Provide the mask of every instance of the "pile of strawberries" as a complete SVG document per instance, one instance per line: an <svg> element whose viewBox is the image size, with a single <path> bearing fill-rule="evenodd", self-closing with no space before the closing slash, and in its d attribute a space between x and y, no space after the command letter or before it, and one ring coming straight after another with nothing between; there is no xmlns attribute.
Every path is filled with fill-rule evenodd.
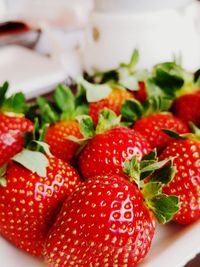
<svg viewBox="0 0 200 267"><path fill-rule="evenodd" d="M6 98L9 83L5 82L0 88L0 234L16 246L35 256L43 258L49 267L82 267L91 266L108 267L114 266L118 267L133 266L142 260L150 249L157 222L163 224L172 220L179 224L186 225L192 223L200 218L200 129L200 72L191 73L186 71L174 62L168 62L156 65L151 72L134 68L138 60L138 52L135 50L129 63L120 65L117 69L100 72L77 79L73 93L69 86L58 84L50 100L40 96L33 102L26 103L24 95L20 92Z"/></svg>

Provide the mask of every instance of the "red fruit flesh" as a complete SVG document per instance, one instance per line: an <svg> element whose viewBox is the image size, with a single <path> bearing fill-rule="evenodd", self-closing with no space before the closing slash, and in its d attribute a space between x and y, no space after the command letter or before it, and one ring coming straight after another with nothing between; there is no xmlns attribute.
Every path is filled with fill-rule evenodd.
<svg viewBox="0 0 200 267"><path fill-rule="evenodd" d="M50 164L47 170L47 176L44 178L37 175L26 169L17 163L11 162L8 167L6 174L7 186L5 187L0 187L0 212L1 216L0 221L0 234L10 241L18 247L35 256L41 256L45 239L48 231L52 225L64 199L75 190L76 186L80 183L80 179L77 173L69 164L65 163L58 159L54 158L49 158Z"/></svg>
<svg viewBox="0 0 200 267"><path fill-rule="evenodd" d="M170 184L164 188L163 192L170 195L176 195L180 197L181 204L181 208L179 212L175 216L173 220L180 224L188 224L193 222L200 218L200 142L191 140L181 140L173 143L164 150L160 157L161 160L170 157L174 157L173 165L177 168L177 172L172 182L168 183Z"/></svg>
<svg viewBox="0 0 200 267"><path fill-rule="evenodd" d="M1 113L0 114L0 166L1 166L6 163L9 159L22 150L24 143L24 139L23 134L27 132L29 132L33 130L33 126L32 122L24 117L20 117L8 116Z"/></svg>
<svg viewBox="0 0 200 267"><path fill-rule="evenodd" d="M133 129L141 134L146 137L147 140L150 144L152 148L157 148L158 151L160 151L166 147L173 139L163 132L162 129L166 129L177 132L177 133L182 134L190 132L189 128L186 123L177 118L171 114L169 113L157 113L159 114L154 114L147 117L144 117L140 119L134 124Z"/></svg>
<svg viewBox="0 0 200 267"><path fill-rule="evenodd" d="M85 179L96 175L109 174L117 174L124 175L123 168L125 160L129 159L130 160L134 155L138 155L138 160L140 160L144 155L149 153L151 150L149 145L145 138L138 133L131 129L120 127L109 130L103 134L99 134L90 140L79 156L78 163L82 175Z"/></svg>
<svg viewBox="0 0 200 267"><path fill-rule="evenodd" d="M79 144L69 140L67 140L67 136L71 136L70 135L74 136L78 138L82 138L83 137L80 131L78 122L74 121L65 121L67 122L62 121L64 122L59 122L54 125L49 127L47 130L45 138L45 142L49 144L51 153L58 158L59 158L67 162L72 162L73 159L76 152L79 147Z"/></svg>
<svg viewBox="0 0 200 267"><path fill-rule="evenodd" d="M89 114L92 118L95 125L97 124L100 111L105 108L108 108L112 110L118 115L120 115L120 110L122 105L125 100L129 99L133 99L134 97L132 93L126 90L122 90L114 88L108 97L97 102L91 103L90 102L89 109Z"/></svg>
<svg viewBox="0 0 200 267"><path fill-rule="evenodd" d="M144 258L150 247L155 228L155 223L153 215L147 208L144 203L143 197L136 185L130 183L121 177L116 176L93 177L83 184L79 186L75 193L65 202L56 222L50 231L46 242L45 251L45 256L49 266L65 267L79 266L77 267L90 266L133 266L138 262Z"/></svg>
<svg viewBox="0 0 200 267"><path fill-rule="evenodd" d="M200 126L200 90L196 92L197 93L183 95L176 99L172 107L172 111L175 115L181 119L186 122L190 122L190 121L197 125L199 128Z"/></svg>

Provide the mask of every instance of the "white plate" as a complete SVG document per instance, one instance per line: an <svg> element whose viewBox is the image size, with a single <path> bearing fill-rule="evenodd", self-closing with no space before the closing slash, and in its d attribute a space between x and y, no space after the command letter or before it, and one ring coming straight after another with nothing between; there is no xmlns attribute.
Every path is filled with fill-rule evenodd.
<svg viewBox="0 0 200 267"><path fill-rule="evenodd" d="M145 259L138 267L182 267L198 253L200 252L200 220L194 224L186 227L176 225L172 223L164 226L158 226L156 234L153 243L149 253ZM0 238L0 267L45 267L45 264L38 260L18 250L14 247L8 242Z"/></svg>
<svg viewBox="0 0 200 267"><path fill-rule="evenodd" d="M9 93L11 94L16 91L23 90L27 98L31 98L37 96L35 95L44 94L50 91L55 85L64 80L67 76L59 64L51 59L43 56L31 50L16 45L7 46L0 49L0 85L6 80L8 80L10 84L10 88Z"/></svg>

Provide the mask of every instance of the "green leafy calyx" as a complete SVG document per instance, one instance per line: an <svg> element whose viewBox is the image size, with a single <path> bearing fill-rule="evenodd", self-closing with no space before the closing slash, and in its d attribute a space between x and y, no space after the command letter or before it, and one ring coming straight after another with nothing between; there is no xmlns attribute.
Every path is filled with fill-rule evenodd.
<svg viewBox="0 0 200 267"><path fill-rule="evenodd" d="M0 167L0 186L5 187L6 187L7 184L5 176L7 169L7 164L4 164L4 165Z"/></svg>
<svg viewBox="0 0 200 267"><path fill-rule="evenodd" d="M189 122L189 125L192 131L191 135L189 132L189 134L185 134L186 138L188 135L188 138L200 140L200 128L197 127L193 122Z"/></svg>
<svg viewBox="0 0 200 267"><path fill-rule="evenodd" d="M91 117L87 115L83 115L76 118L80 121L80 130L84 137L88 138L92 138L95 134L95 128Z"/></svg>
<svg viewBox="0 0 200 267"><path fill-rule="evenodd" d="M123 118L128 121L133 123L135 122L142 117L146 116L146 117L156 113L159 113L168 111L171 106L172 102L172 101L169 97L152 96L143 105L138 101L134 99L132 100L125 100L122 105L121 108L121 113Z"/></svg>
<svg viewBox="0 0 200 267"><path fill-rule="evenodd" d="M34 173L36 173L40 176L42 177L46 177L47 172L47 168L49 165L49 161L48 157L53 157L53 156L50 151L49 146L48 144L44 142L44 139L46 131L47 125L42 125L44 126L40 127L38 119L36 119L35 122L33 132L29 133L25 136L25 148L19 153L15 155L12 159L14 161L25 167L27 169Z"/></svg>
<svg viewBox="0 0 200 267"><path fill-rule="evenodd" d="M47 173L47 167L49 166L49 162L47 158L43 153L36 151L32 151L27 149L23 149L20 153L16 154L12 159L14 161L20 164L32 172L37 174L42 177L46 177Z"/></svg>
<svg viewBox="0 0 200 267"><path fill-rule="evenodd" d="M153 212L159 223L163 224L167 222L172 219L174 215L179 209L179 201L178 197L174 196L169 196L162 193L162 188L171 182L176 172L176 170L173 164L173 159L170 158L162 161L158 161L157 155L156 151L152 151L149 155L144 156L140 163L136 155L129 161L125 161L124 168L124 173L128 176L130 181L136 183L141 190L143 194L146 204L149 208Z"/></svg>
<svg viewBox="0 0 200 267"><path fill-rule="evenodd" d="M130 122L134 122L141 118L144 113L144 108L140 102L134 99L135 100L125 100L122 105L121 107L121 111L122 117L126 120Z"/></svg>
<svg viewBox="0 0 200 267"><path fill-rule="evenodd" d="M78 116L77 119L79 122L80 127L80 131L84 137L81 139L76 138L78 137L72 136L68 136L67 139L75 142L81 145L81 146L85 146L88 140L98 134L101 134L113 128L121 126L120 125L121 116L117 116L112 110L105 108L100 112L99 117L98 123L96 127L97 128L95 128L91 117L87 115Z"/></svg>
<svg viewBox="0 0 200 267"><path fill-rule="evenodd" d="M100 112L99 117L98 123L96 127L96 134L99 134L111 129L119 126L120 125L121 117L122 116L117 116L112 110L105 108Z"/></svg>
<svg viewBox="0 0 200 267"><path fill-rule="evenodd" d="M8 93L9 86L8 82L6 82L1 86L0 87L0 112L6 113L6 114L10 115L14 114L16 117L16 114L24 114L27 110L27 106L25 102L25 97L23 93L19 92L10 96L11 97L6 97L7 91Z"/></svg>
<svg viewBox="0 0 200 267"><path fill-rule="evenodd" d="M43 125L47 123L49 124L53 124L59 121L66 121L75 120L78 115L88 114L88 105L85 98L84 99L84 94L80 89L79 92L75 95L73 94L70 88L63 84L59 84L56 88L53 94L53 98L54 102L49 101L43 97L38 97L37 99L37 103L39 107L40 111L41 120Z"/></svg>
<svg viewBox="0 0 200 267"><path fill-rule="evenodd" d="M187 133L183 134L178 134L177 132L166 129L162 129L163 132L169 136L177 140L184 140L188 139L193 140L200 140L200 130L194 123L190 122L189 121L189 125L192 132Z"/></svg>
<svg viewBox="0 0 200 267"><path fill-rule="evenodd" d="M132 91L136 91L140 89L138 84L140 80L141 81L146 80L148 76L148 72L145 70L136 70L135 67L139 60L139 53L137 49L134 49L132 54L131 57L130 62L126 63L122 63L115 69L110 70L102 72L98 71L92 76L91 76L89 80L94 82L95 83L105 85L109 85L114 86L120 89L127 89Z"/></svg>
<svg viewBox="0 0 200 267"><path fill-rule="evenodd" d="M89 103L92 102L96 102L108 97L112 90L112 87L108 84L107 83L103 84L97 84L91 83L87 81L82 77L78 79L78 85L83 87L86 92L86 98Z"/></svg>

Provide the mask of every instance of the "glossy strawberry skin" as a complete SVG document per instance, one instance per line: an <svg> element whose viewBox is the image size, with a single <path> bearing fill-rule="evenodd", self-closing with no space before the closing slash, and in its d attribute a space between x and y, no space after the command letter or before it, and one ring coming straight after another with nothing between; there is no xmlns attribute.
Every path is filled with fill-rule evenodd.
<svg viewBox="0 0 200 267"><path fill-rule="evenodd" d="M143 196L135 184L131 184L120 176L115 175L113 176L105 176L93 177L87 180L84 184L80 185L73 195L66 200L56 222L50 231L46 242L45 251L45 256L48 266L67 267L78 266L76 267L89 266L133 266L138 262L144 258L150 247L155 228L155 221L153 215L147 208L144 203Z"/></svg>
<svg viewBox="0 0 200 267"><path fill-rule="evenodd" d="M74 136L80 139L81 138L83 137L80 131L78 122L74 121L61 121L49 127L48 127L45 138L45 143L49 144L51 153L58 158L62 159L66 162L73 162L73 159L76 152L79 147L79 144L69 140L67 140L67 136Z"/></svg>
<svg viewBox="0 0 200 267"><path fill-rule="evenodd" d="M166 147L173 139L163 132L162 129L166 129L177 132L177 133L182 134L190 132L190 131L186 123L169 113L157 113L140 119L134 124L133 129L141 134L146 137L147 140L150 144L152 148L157 148L158 151L160 151Z"/></svg>
<svg viewBox="0 0 200 267"><path fill-rule="evenodd" d="M134 155L138 155L139 161L146 154L148 154L151 150L149 145L145 138L138 133L131 129L120 127L109 130L104 133L96 135L95 137L88 141L87 145L82 151L80 155L78 160L78 164L80 171L82 175L85 179L96 175L111 174L117 174L124 175L123 168L125 160L129 159L130 160Z"/></svg>
<svg viewBox="0 0 200 267"><path fill-rule="evenodd" d="M22 117L8 116L2 113L0 113L0 166L1 166L7 162L14 155L22 150L24 143L24 136L23 138L24 133L29 132L33 130L33 125L31 121L24 117Z"/></svg>
<svg viewBox="0 0 200 267"><path fill-rule="evenodd" d="M190 122L190 121L197 125L199 128L200 126L200 91L199 89L196 93L188 94L178 97L173 104L172 108L172 112L178 117L184 121L186 122Z"/></svg>
<svg viewBox="0 0 200 267"><path fill-rule="evenodd" d="M17 163L10 162L6 173L7 187L0 187L0 212L1 216L0 221L0 234L10 241L19 248L35 256L41 256L45 239L48 231L52 225L58 212L60 209L61 205L67 196L72 193L80 182L79 174L68 164L56 158L49 158L50 164L47 170L47 177L43 178L33 173Z"/></svg>
<svg viewBox="0 0 200 267"><path fill-rule="evenodd" d="M162 153L160 157L161 160L170 157L174 157L173 165L177 168L177 172L172 182L168 183L170 184L164 188L163 192L170 195L176 195L180 197L181 204L181 208L179 212L174 216L174 221L180 224L188 224L193 222L200 218L200 142L192 140L180 140L170 144Z"/></svg>
<svg viewBox="0 0 200 267"><path fill-rule="evenodd" d="M97 124L100 111L105 108L108 108L112 110L118 115L120 115L120 110L122 105L125 100L129 99L133 99L134 97L132 93L126 90L123 90L114 88L108 97L97 102L90 103L89 106L89 114L92 118L95 125Z"/></svg>

